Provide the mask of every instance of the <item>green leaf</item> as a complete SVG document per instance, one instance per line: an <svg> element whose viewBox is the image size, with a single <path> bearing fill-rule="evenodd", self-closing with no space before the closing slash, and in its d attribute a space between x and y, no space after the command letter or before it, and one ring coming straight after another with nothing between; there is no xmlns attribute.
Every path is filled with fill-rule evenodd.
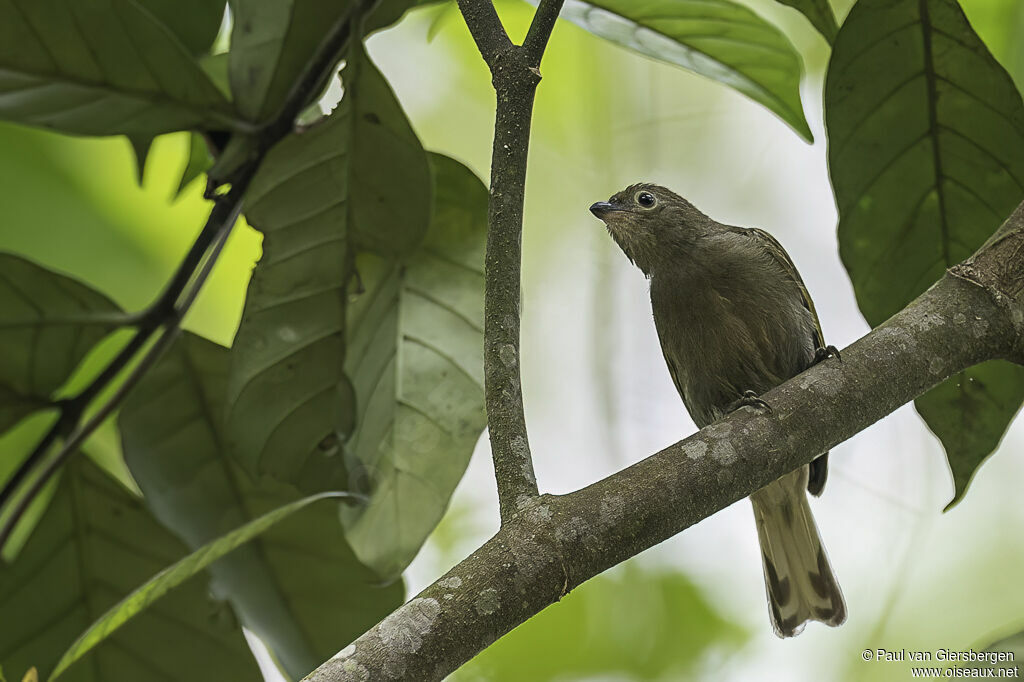
<svg viewBox="0 0 1024 682"><path fill-rule="evenodd" d="M198 573L214 561L263 532L280 520L314 502L327 498L340 496L346 493L322 493L294 501L271 511L212 541L160 572L108 610L81 635L73 643L58 662L49 680L56 679L61 673L137 615L144 612L155 602L170 591Z"/></svg>
<svg viewBox="0 0 1024 682"><path fill-rule="evenodd" d="M274 115L285 99L291 87L325 36L339 18L345 16L352 4L352 0L229 0L234 15L229 66L231 89L239 110L252 120L265 120ZM436 0L383 0L364 22L367 34L398 21L409 8Z"/></svg>
<svg viewBox="0 0 1024 682"><path fill-rule="evenodd" d="M799 92L802 67L799 55L784 34L746 7L728 0L602 0L587 2L568 0L560 16L596 35L655 59L680 66L731 87L771 110L809 142L813 139L803 113Z"/></svg>
<svg viewBox="0 0 1024 682"><path fill-rule="evenodd" d="M350 382L344 374L346 301L354 248L375 248L385 251L407 251L421 239L429 220L430 180L426 156L383 77L359 51L348 63L354 71L341 104L329 117L300 133L291 135L271 151L250 188L247 221L264 234L263 255L253 275L236 341L228 390L226 436L234 454L254 476L266 473L307 490L344 488L344 466L337 452L354 427L354 399Z"/></svg>
<svg viewBox="0 0 1024 682"><path fill-rule="evenodd" d="M170 30L193 56L200 56L208 53L219 32L224 17L226 0L138 0Z"/></svg>
<svg viewBox="0 0 1024 682"><path fill-rule="evenodd" d="M341 511L350 541L358 557L386 578L401 574L441 518L485 424L482 369L483 327L483 255L486 237L487 190L471 171L452 159L434 154L435 198L433 218L425 242L415 254L405 259L385 259L365 254L357 262L366 290L350 306L347 369L355 386L359 409L358 428L345 448L351 488L371 496L366 507L351 506Z"/></svg>
<svg viewBox="0 0 1024 682"><path fill-rule="evenodd" d="M75 134L98 135L122 134L144 136L211 124L223 127L232 121L231 107L171 30L141 3L124 0L54 0L45 4L32 0L10 0L0 5L0 118Z"/></svg>
<svg viewBox="0 0 1024 682"><path fill-rule="evenodd" d="M738 625L727 620L685 575L637 567L631 562L613 574L597 576L495 643L452 676L452 682L488 681L493 682L549 682L590 679L663 681L714 679L700 664L723 659L738 650L749 636Z"/></svg>
<svg viewBox="0 0 1024 682"><path fill-rule="evenodd" d="M213 159L206 141L200 133L191 132L189 138L189 147L187 161L174 196L177 198L192 182L209 169L213 164Z"/></svg>
<svg viewBox="0 0 1024 682"><path fill-rule="evenodd" d="M13 565L0 564L0 660L16 675L34 665L44 673L51 671L62 650L101 613L164 566L183 555L185 547L153 519L136 498L83 456L69 462L50 507ZM66 674L65 679L76 682L132 682L157 678L218 682L230 679L259 679L258 669L229 606L211 599L202 580L185 583L173 596L150 608Z"/></svg>
<svg viewBox="0 0 1024 682"><path fill-rule="evenodd" d="M381 0L374 11L367 17L364 27L365 34L369 34L378 30L386 28L401 20L409 9L439 4L449 0Z"/></svg>
<svg viewBox="0 0 1024 682"><path fill-rule="evenodd" d="M862 0L856 4L839 31L827 77L825 95L830 170L840 217L839 230L840 252L855 289L860 308L868 322L875 326L902 308L943 275L946 269L970 255L991 235L1024 196L1024 105L1009 76L985 48L954 0ZM992 451L1024 396L1024 376L1020 368L1001 362L968 369L917 401L917 409L943 442L954 473L957 500L961 497L972 472Z"/></svg>
<svg viewBox="0 0 1024 682"><path fill-rule="evenodd" d="M915 403L916 408L931 430L943 444L953 478L955 490L954 497L946 506L947 511L961 499L978 468L996 450L1008 426L1024 401L1024 367L1005 361L998 360L980 364L954 376L919 398Z"/></svg>
<svg viewBox="0 0 1024 682"><path fill-rule="evenodd" d="M151 135L128 135L127 138L131 146L136 163L136 180L139 187L142 187L144 178L145 165L153 141L155 137Z"/></svg>
<svg viewBox="0 0 1024 682"><path fill-rule="evenodd" d="M830 45L834 42L838 29L835 17L828 0L776 0L781 4L795 8L803 14L825 39Z"/></svg>
<svg viewBox="0 0 1024 682"><path fill-rule="evenodd" d="M295 490L264 479L257 485L227 457L217 428L223 408L230 351L186 332L133 392L120 414L125 459L155 516L194 548L238 525L297 498ZM292 678L302 677L402 603L403 591L400 581L384 588L369 584L374 576L357 562L345 540L335 507L317 504L285 520L252 542L209 566L215 592L231 602L245 627L257 634ZM174 433L165 436L169 424Z"/></svg>
<svg viewBox="0 0 1024 682"><path fill-rule="evenodd" d="M225 97L231 97L231 92L229 78L229 62L230 54L226 52L215 54L202 56L199 60L200 66L213 83Z"/></svg>
<svg viewBox="0 0 1024 682"><path fill-rule="evenodd" d="M233 18L229 63L230 82L234 100L240 111L252 120L266 120L274 115L285 99L290 88L333 24L350 9L351 0L230 0Z"/></svg>
<svg viewBox="0 0 1024 682"><path fill-rule="evenodd" d="M16 255L0 252L0 431L6 430L28 414L49 404L55 391L63 385L90 349L113 329L118 318L119 309L110 299L79 281L44 268Z"/></svg>

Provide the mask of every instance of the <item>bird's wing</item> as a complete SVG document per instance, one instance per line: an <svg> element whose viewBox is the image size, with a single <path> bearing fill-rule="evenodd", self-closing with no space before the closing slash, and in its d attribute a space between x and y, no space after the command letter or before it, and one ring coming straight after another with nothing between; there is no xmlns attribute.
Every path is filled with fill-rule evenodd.
<svg viewBox="0 0 1024 682"><path fill-rule="evenodd" d="M811 313L815 329L814 343L816 348L824 348L824 339L822 329L814 305L813 301L794 264L783 247L770 233L758 228L743 229L747 235L757 240L778 263L797 286L805 306ZM807 488L812 495L820 496L823 491L827 479L828 453L827 451L810 463L809 476Z"/></svg>
<svg viewBox="0 0 1024 682"><path fill-rule="evenodd" d="M813 301L795 265L781 244L767 231L757 228L751 228L742 230L748 235L756 239L779 264L797 287L805 307L809 310L812 316L815 328L815 348L823 348L825 344L822 330Z"/></svg>

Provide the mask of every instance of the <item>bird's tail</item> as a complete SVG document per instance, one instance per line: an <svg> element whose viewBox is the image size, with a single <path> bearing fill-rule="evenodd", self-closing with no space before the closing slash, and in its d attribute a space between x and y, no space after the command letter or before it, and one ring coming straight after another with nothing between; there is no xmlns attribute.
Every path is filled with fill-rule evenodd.
<svg viewBox="0 0 1024 682"><path fill-rule="evenodd" d="M770 616L773 628L780 637L790 637L799 634L807 621L816 620L831 626L838 626L846 620L846 606L840 589L824 550L804 491L808 478L807 466L768 485L751 496L762 553Z"/></svg>

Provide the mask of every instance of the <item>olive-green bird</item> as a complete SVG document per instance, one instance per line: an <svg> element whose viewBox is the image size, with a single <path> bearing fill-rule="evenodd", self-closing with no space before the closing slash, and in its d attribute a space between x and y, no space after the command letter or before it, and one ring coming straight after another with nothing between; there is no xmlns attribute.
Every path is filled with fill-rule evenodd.
<svg viewBox="0 0 1024 682"><path fill-rule="evenodd" d="M757 397L826 357L838 354L833 347L825 347L819 322L810 297L794 265L782 247L768 232L724 225L714 221L677 194L654 184L636 184L589 208L606 225L610 234L626 255L649 278L653 315L663 353L674 384L696 425L702 428L742 405L768 406ZM811 463L750 495L762 552L771 623L776 633L784 638L798 634L809 619L837 626L847 618L843 596L827 559L804 490L820 496L827 476L827 452Z"/></svg>

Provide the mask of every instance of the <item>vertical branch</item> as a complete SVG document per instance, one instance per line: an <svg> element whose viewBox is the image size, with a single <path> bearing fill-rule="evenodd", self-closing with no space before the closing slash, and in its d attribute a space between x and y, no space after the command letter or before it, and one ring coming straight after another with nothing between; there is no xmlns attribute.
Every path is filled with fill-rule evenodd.
<svg viewBox="0 0 1024 682"><path fill-rule="evenodd" d="M508 521L522 505L539 494L526 429L520 377L520 316L521 244L525 182L531 121L535 92L540 79L539 65L563 0L542 0L523 46L512 45L490 0L459 0L458 5L482 56L490 69L496 96L496 116L492 155L485 272L486 278L484 348L485 399L502 522Z"/></svg>

